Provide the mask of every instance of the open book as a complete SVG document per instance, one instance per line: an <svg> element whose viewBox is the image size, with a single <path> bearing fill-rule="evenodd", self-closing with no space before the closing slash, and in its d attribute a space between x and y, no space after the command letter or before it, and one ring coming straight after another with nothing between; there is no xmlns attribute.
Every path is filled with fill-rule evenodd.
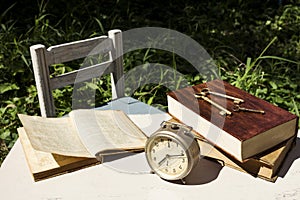
<svg viewBox="0 0 300 200"><path fill-rule="evenodd" d="M78 157L93 158L97 157L101 162L101 155L131 151L143 151L147 137L128 117L123 111L113 110L88 110L82 109L69 112L69 117L55 118L47 118L36 116L31 116L20 114L19 116L32 147L36 150L49 153L67 156Z"/></svg>
<svg viewBox="0 0 300 200"><path fill-rule="evenodd" d="M71 156L67 156L46 152L35 150L32 146L25 130L22 126L18 130L19 138L22 145L26 160L30 171L35 181L39 181L48 178L75 171L84 168L95 165L100 163L96 158L76 157Z"/></svg>

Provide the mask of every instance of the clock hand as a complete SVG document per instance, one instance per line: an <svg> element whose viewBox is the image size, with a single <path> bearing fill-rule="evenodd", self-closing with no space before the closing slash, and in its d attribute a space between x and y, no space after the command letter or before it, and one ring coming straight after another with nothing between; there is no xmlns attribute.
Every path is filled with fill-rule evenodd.
<svg viewBox="0 0 300 200"><path fill-rule="evenodd" d="M174 158L175 157L180 158L187 157L181 154L179 155L168 155L169 158Z"/></svg>
<svg viewBox="0 0 300 200"><path fill-rule="evenodd" d="M160 167L169 157L168 153L158 164Z"/></svg>

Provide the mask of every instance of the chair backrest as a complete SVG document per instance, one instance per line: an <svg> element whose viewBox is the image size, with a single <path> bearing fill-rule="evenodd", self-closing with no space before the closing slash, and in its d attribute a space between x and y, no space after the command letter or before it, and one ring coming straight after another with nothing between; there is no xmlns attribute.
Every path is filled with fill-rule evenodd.
<svg viewBox="0 0 300 200"><path fill-rule="evenodd" d="M71 84L88 80L92 78L96 78L100 74L111 74L112 99L118 98L124 96L124 83L122 79L123 73L123 55L122 32L119 30L110 30L107 36L103 36L52 46L48 48L41 44L34 45L30 47L30 51L36 84L41 112L41 115L45 117L52 117L56 116L54 101L52 93L53 89L61 88ZM108 61L102 62L54 77L50 78L49 67L54 64L59 64L83 58L92 54L100 54L98 53L110 55Z"/></svg>

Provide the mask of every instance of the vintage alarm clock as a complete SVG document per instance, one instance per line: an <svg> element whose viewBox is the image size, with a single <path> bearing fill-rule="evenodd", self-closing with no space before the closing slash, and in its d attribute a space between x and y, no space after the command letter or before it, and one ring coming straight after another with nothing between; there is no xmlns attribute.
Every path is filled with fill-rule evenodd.
<svg viewBox="0 0 300 200"><path fill-rule="evenodd" d="M163 179L168 180L181 180L187 176L196 165L198 163L200 155L200 148L194 136L191 132L192 128L188 126L182 124L166 121L161 122L161 128L150 136L146 143L145 150L147 161L153 172L159 176Z"/></svg>

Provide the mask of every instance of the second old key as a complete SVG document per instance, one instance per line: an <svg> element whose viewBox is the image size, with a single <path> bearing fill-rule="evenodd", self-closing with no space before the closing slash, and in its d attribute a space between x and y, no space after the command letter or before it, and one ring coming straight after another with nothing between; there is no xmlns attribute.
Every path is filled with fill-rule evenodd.
<svg viewBox="0 0 300 200"><path fill-rule="evenodd" d="M239 104L243 102L244 102L244 100L240 98L228 95L222 93L216 92L209 90L209 88L203 88L202 90L201 88L200 94L206 96L209 94L224 98L231 99L235 104Z"/></svg>
<svg viewBox="0 0 300 200"><path fill-rule="evenodd" d="M204 95L200 93L201 94L194 94L195 97L199 99L199 98L204 100L212 105L216 107L220 110L219 114L224 116L233 114L228 110L222 106L215 102L210 99Z"/></svg>
<svg viewBox="0 0 300 200"><path fill-rule="evenodd" d="M263 114L266 112L263 110L252 109L248 108L242 107L238 105L234 105L233 110L234 111L236 112L243 111L257 113Z"/></svg>

